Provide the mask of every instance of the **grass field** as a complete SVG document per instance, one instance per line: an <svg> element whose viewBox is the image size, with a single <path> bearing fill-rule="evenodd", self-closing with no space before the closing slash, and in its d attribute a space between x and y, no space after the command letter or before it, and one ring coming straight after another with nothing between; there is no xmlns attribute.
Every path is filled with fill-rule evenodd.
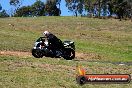
<svg viewBox="0 0 132 88"><path fill-rule="evenodd" d="M76 47L76 53L83 53L83 58L76 58L72 61L67 61L62 59L48 58L43 57L43 58L38 59L31 57L25 57L5 55L0 55L0 88L35 88L39 87L44 88L50 87L48 88L82 88L80 87L86 88L90 87L91 88L107 88L105 87L112 88L110 87L119 88L132 88L132 83L126 84L89 84L82 86L77 85L75 80L76 70L76 66L78 63L84 66L85 69L87 69L87 73L91 73L98 74L108 73L132 74L132 64L128 65L123 65L108 63L100 63L103 62L126 62L132 63L132 23L128 21L120 21L113 19L99 19L75 17L38 17L32 18L0 18L0 50L3 51L7 50L7 51L30 52L36 39L42 35L43 31L48 30L52 32L56 35L63 40L69 39L75 41ZM84 59L87 61L79 61ZM96 61L94 62L87 62L89 61Z"/></svg>
<svg viewBox="0 0 132 88"><path fill-rule="evenodd" d="M87 73L92 74L102 74L106 73L111 74L131 74L132 70L132 66L123 65L116 65L108 63L107 64L103 63L91 62L80 62L70 61L66 61L62 59L58 59L44 58L38 59L30 57L26 58L10 56L0 56L0 88L48 88L46 87L55 88L96 88L107 88L105 87L112 88L110 87L119 88L131 88L132 86L132 84L131 83L127 84L88 84L81 86L77 84L76 83L76 65L79 64L83 65L83 66L87 71Z"/></svg>
<svg viewBox="0 0 132 88"><path fill-rule="evenodd" d="M90 53L100 56L101 61L102 60L111 61L132 61L132 27L131 22L127 21L120 21L112 19L105 20L103 19L96 19L90 18L92 19L87 18L65 17L40 17L36 18L6 18L0 19L0 42L0 50L5 50L30 51L33 46L34 41L35 41L40 35L41 37L44 30L48 30L52 32L57 35L57 36L63 40L67 39L74 40L76 45L76 50L77 52Z"/></svg>

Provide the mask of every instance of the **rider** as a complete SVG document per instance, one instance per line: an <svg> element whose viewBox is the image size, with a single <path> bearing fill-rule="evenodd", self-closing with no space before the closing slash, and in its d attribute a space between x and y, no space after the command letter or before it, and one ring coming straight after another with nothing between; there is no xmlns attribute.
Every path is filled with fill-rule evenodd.
<svg viewBox="0 0 132 88"><path fill-rule="evenodd" d="M62 41L53 34L47 31L44 31L43 33L44 37L46 37L48 41L50 49L54 50L53 51L54 53L54 51L63 49L63 45Z"/></svg>

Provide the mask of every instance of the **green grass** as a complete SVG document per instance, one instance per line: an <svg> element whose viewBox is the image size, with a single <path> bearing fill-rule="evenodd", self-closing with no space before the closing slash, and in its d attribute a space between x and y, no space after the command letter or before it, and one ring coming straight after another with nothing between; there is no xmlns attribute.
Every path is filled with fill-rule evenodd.
<svg viewBox="0 0 132 88"><path fill-rule="evenodd" d="M132 74L131 71L132 66L123 65L125 66L116 65L108 63L107 65L104 63L88 62L66 61L62 59L58 59L44 58L38 59L30 57L29 58L25 58L10 56L0 56L0 87L3 88L44 88L50 87L51 88L64 88L62 87L69 88L94 88L106 88L104 87L112 88L110 87L119 88L131 88L132 86L132 84L131 83L127 84L88 84L81 86L77 84L76 83L76 66L77 64L81 64L87 71L87 73L92 74L102 74L106 73L113 74L117 73L120 74Z"/></svg>
<svg viewBox="0 0 132 88"><path fill-rule="evenodd" d="M92 74L102 74L106 73L113 74L132 74L132 65L122 65L109 63L105 63L104 61L113 62L132 62L132 27L131 22L127 21L120 21L112 19L106 19L108 20L100 19L87 18L75 17L37 17L33 18L28 17L24 18L0 18L0 50L19 51L26 51L30 52L37 38L42 35L43 31L48 30L52 32L56 35L63 40L67 39L74 40L76 45L76 52L95 55L91 58L88 56L84 59L88 61L77 61L76 59L71 61L67 61L63 59L47 58L42 58L38 59L31 57L23 57L4 55L0 55L0 88L57 88L113 88L132 88L132 83L126 84L88 84L81 86L76 83L76 65L79 64L83 66L87 71L87 73ZM95 62L88 62L92 60L95 60Z"/></svg>
<svg viewBox="0 0 132 88"><path fill-rule="evenodd" d="M4 50L21 51L30 51L33 46L33 44L38 37L41 36L43 31L48 30L55 34L60 38L63 40L67 39L74 40L76 45L76 51L79 52L88 53L92 53L100 55L102 60L107 61L132 61L132 35L131 22L127 21L120 21L112 19L95 19L91 18L71 17L40 17L32 18L29 17L25 18L1 18L0 21L0 42L0 50ZM14 25L12 26L8 25L10 24Z"/></svg>

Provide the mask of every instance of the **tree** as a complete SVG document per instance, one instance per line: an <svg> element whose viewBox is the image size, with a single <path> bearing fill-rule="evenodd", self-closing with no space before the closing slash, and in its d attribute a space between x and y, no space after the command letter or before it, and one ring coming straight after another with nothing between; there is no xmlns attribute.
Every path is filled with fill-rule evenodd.
<svg viewBox="0 0 132 88"><path fill-rule="evenodd" d="M132 0L126 0L128 4L129 8L126 10L130 13L129 14L132 22Z"/></svg>
<svg viewBox="0 0 132 88"><path fill-rule="evenodd" d="M9 15L5 12L7 11L3 10L0 12L0 17L9 17Z"/></svg>
<svg viewBox="0 0 132 88"><path fill-rule="evenodd" d="M0 11L0 17L9 17L9 16L4 9L3 11L2 8L1 3L0 5L0 9L1 13ZM2 11L1 12L1 10L2 10Z"/></svg>
<svg viewBox="0 0 132 88"><path fill-rule="evenodd" d="M44 11L45 6L43 2L39 0L37 0L31 7L32 15L35 16L43 16L45 12Z"/></svg>
<svg viewBox="0 0 132 88"><path fill-rule="evenodd" d="M10 2L10 5L16 6L15 7L21 2L18 0L10 0L9 4Z"/></svg>
<svg viewBox="0 0 132 88"><path fill-rule="evenodd" d="M44 9L45 7L43 2L39 0L37 0L33 5L29 6L25 6L21 7L18 9L17 10L14 16L20 16L18 17L25 16L23 17L27 16L25 17L30 16L43 16L45 14Z"/></svg>
<svg viewBox="0 0 132 88"><path fill-rule="evenodd" d="M0 3L0 10L2 10L2 7Z"/></svg>
<svg viewBox="0 0 132 88"><path fill-rule="evenodd" d="M59 15L58 15L59 17L61 13L60 6L61 0L56 0L56 5L59 5L59 8L56 9L59 11Z"/></svg>
<svg viewBox="0 0 132 88"><path fill-rule="evenodd" d="M118 18L118 20L119 18L121 22L122 17L123 19L126 13L126 11L125 11L127 6L128 6L127 2L123 0L116 0L118 1L115 0L113 4L114 4L113 10L114 8L113 12L117 14Z"/></svg>
<svg viewBox="0 0 132 88"><path fill-rule="evenodd" d="M110 13L110 17L111 17L114 11L113 12L114 5L112 1L113 0L109 0L107 4L108 5L108 9Z"/></svg>
<svg viewBox="0 0 132 88"><path fill-rule="evenodd" d="M45 5L45 13L50 16L60 16L61 11L59 10L61 9L57 8L56 4L57 6L57 4L56 0L47 0L46 4Z"/></svg>
<svg viewBox="0 0 132 88"><path fill-rule="evenodd" d="M57 9L60 9L60 6L61 0L51 0L54 1L56 5L59 5L59 8Z"/></svg>
<svg viewBox="0 0 132 88"><path fill-rule="evenodd" d="M18 9L17 10L15 14L13 15L16 17L25 17L33 15L32 14L31 7L29 6L24 6Z"/></svg>
<svg viewBox="0 0 132 88"><path fill-rule="evenodd" d="M14 13L13 11L12 16L17 10L17 8L18 10L21 5L23 0L10 0L10 2L9 2L11 6L14 6L15 8Z"/></svg>
<svg viewBox="0 0 132 88"><path fill-rule="evenodd" d="M68 7L68 9L74 13L77 18L78 14L78 13L82 15L82 13L84 8L83 4L84 6L84 0L65 0L66 2L66 7Z"/></svg>
<svg viewBox="0 0 132 88"><path fill-rule="evenodd" d="M92 17L94 13L94 9L96 5L96 3L95 5L96 0L84 0L84 6L85 12L86 10L88 14L91 18Z"/></svg>

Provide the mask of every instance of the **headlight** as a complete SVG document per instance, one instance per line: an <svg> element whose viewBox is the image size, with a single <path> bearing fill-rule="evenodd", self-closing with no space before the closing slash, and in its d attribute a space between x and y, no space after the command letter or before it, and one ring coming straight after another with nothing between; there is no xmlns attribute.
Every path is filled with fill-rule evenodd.
<svg viewBox="0 0 132 88"><path fill-rule="evenodd" d="M34 46L36 47L39 42L35 42Z"/></svg>

